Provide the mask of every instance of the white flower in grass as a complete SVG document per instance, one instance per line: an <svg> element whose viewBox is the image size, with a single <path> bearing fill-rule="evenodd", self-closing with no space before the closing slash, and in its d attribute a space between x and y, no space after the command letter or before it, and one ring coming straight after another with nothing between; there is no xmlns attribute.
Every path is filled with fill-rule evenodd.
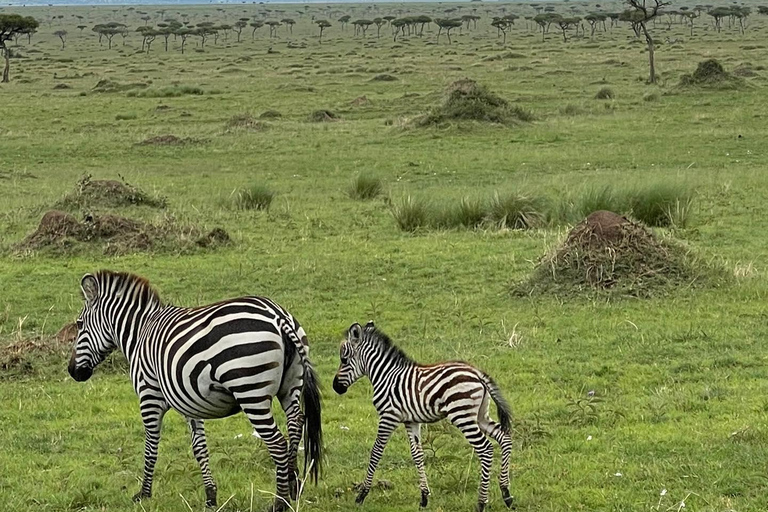
<svg viewBox="0 0 768 512"><path fill-rule="evenodd" d="M346 425L341 425L340 428L341 430L348 431L350 430L349 427L345 426Z"/></svg>
<svg viewBox="0 0 768 512"><path fill-rule="evenodd" d="M590 435L589 435L586 440L589 441L590 441L594 438Z"/></svg>
<svg viewBox="0 0 768 512"><path fill-rule="evenodd" d="M616 477L621 477L623 476L621 472L617 472L613 475Z"/></svg>
<svg viewBox="0 0 768 512"><path fill-rule="evenodd" d="M665 496L667 493L667 489L665 488L661 490L660 495L661 496Z"/></svg>

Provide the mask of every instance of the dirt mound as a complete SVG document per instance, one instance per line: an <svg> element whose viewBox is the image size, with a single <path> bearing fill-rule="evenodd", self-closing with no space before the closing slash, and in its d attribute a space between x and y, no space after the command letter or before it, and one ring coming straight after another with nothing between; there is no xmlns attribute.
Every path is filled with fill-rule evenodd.
<svg viewBox="0 0 768 512"><path fill-rule="evenodd" d="M261 121L257 121L253 116L247 113L233 115L228 121L225 126L225 132L231 132L240 130L251 131L262 131L267 129L269 125Z"/></svg>
<svg viewBox="0 0 768 512"><path fill-rule="evenodd" d="M722 88L730 89L741 87L744 83L742 79L727 72L717 60L713 59L709 59L699 63L696 70L691 74L687 74L682 76L679 83L679 87L699 87Z"/></svg>
<svg viewBox="0 0 768 512"><path fill-rule="evenodd" d="M146 88L150 85L142 82L134 83L122 84L118 82L107 79L101 79L94 87L92 92L105 93L113 93L127 91L137 89L142 89Z"/></svg>
<svg viewBox="0 0 768 512"><path fill-rule="evenodd" d="M398 78L392 75L388 74L379 74L375 76L369 81L376 82L391 82L398 81Z"/></svg>
<svg viewBox="0 0 768 512"><path fill-rule="evenodd" d="M18 251L26 253L42 251L71 254L83 251L93 247L99 247L107 254L122 254L139 251L182 251L198 247L213 247L229 243L229 236L222 228L216 228L204 236L197 227L180 225L169 219L159 224L151 224L111 214L99 215L86 215L82 222L71 215L60 211L49 211L43 217L37 229L14 247Z"/></svg>
<svg viewBox="0 0 768 512"><path fill-rule="evenodd" d="M703 282L703 276L711 270L693 259L685 247L669 240L660 239L644 225L608 211L596 211L570 231L564 242L541 260L531 277L516 287L515 292L522 295L546 292L561 294L572 294L592 290L609 290L632 296L649 296L666 288Z"/></svg>
<svg viewBox="0 0 768 512"><path fill-rule="evenodd" d="M339 117L333 112L329 110L321 109L315 111L310 114L309 119L310 122L330 122L339 120Z"/></svg>
<svg viewBox="0 0 768 512"><path fill-rule="evenodd" d="M72 87L67 84L63 83L59 83L52 88L55 90L63 90L72 89L70 88Z"/></svg>
<svg viewBox="0 0 768 512"><path fill-rule="evenodd" d="M350 102L350 105L355 106L362 106L367 105L371 103L369 99L365 96L361 96L357 98Z"/></svg>
<svg viewBox="0 0 768 512"><path fill-rule="evenodd" d="M151 137L150 137L139 143L137 145L154 146L181 146L187 144L192 144L197 142L196 140L189 138L181 138L171 134L167 134Z"/></svg>
<svg viewBox="0 0 768 512"><path fill-rule="evenodd" d="M135 205L143 205L158 208L165 208L167 204L167 198L149 195L140 189L124 181L110 180L93 180L90 175L85 175L77 183L74 190L57 202L54 207L60 209L90 209L104 207L119 207Z"/></svg>
<svg viewBox="0 0 768 512"><path fill-rule="evenodd" d="M449 121L473 121L488 122L509 125L516 124L522 121L532 121L534 115L518 106L512 105L507 101L473 80L465 78L450 84L446 91L446 96L442 105L434 109L427 115L417 120L417 124L423 126L439 124Z"/></svg>
<svg viewBox="0 0 768 512"><path fill-rule="evenodd" d="M282 115L279 111L270 109L263 112L259 117L261 119L276 119L282 117Z"/></svg>

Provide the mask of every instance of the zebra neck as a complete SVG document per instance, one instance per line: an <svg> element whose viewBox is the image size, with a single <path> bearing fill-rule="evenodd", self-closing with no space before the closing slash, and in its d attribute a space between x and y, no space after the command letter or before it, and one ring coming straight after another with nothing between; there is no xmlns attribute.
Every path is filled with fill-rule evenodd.
<svg viewBox="0 0 768 512"><path fill-rule="evenodd" d="M142 332L152 314L159 310L161 307L159 303L151 302L141 305L135 305L117 314L113 322L115 329L119 348L130 364L136 356L137 350Z"/></svg>
<svg viewBox="0 0 768 512"><path fill-rule="evenodd" d="M368 364L367 374L373 386L375 394L378 389L386 389L406 375L410 373L415 365L412 361L397 359L384 359L382 360L373 362Z"/></svg>

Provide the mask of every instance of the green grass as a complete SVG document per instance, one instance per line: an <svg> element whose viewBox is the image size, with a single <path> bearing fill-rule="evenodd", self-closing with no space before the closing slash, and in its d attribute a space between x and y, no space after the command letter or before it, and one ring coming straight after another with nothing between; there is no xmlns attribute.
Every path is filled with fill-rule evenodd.
<svg viewBox="0 0 768 512"><path fill-rule="evenodd" d="M269 210L275 195L274 191L262 184L255 184L248 187L236 191L233 198L233 204L236 209L245 210Z"/></svg>
<svg viewBox="0 0 768 512"><path fill-rule="evenodd" d="M353 179L348 189L349 198L361 200L368 200L376 198L381 194L383 186L381 179L379 177L364 173L360 173Z"/></svg>
<svg viewBox="0 0 768 512"><path fill-rule="evenodd" d="M594 39L539 32L519 18L503 45L488 21L502 7L492 3L463 4L459 16L478 8L478 28L452 32L453 45L433 27L394 43L388 26L364 39L340 27L324 5L311 3L289 34L283 26L271 41L266 30L207 41L204 50L190 37L183 56L172 37L166 53L157 40L147 56L136 33L100 46L95 32L76 30L76 13L90 25L118 20L135 27L145 24L129 7L2 7L2 13L21 11L44 20L31 45L21 38L23 59L11 59L11 83L1 85L0 157L0 496L5 510L190 511L203 509L202 486L183 419L172 413L165 419L153 499L132 505L142 467L143 434L136 398L120 358L105 363L88 383L74 383L66 373L67 349L27 351L11 362L7 344L48 338L80 311L79 277L101 267L144 274L169 302L193 306L244 294L269 295L290 310L305 325L323 387L327 466L319 485L307 487L301 511L353 510L353 483L363 481L377 422L369 384L360 382L341 398L331 390L341 332L353 322L372 319L418 361L464 359L487 371L499 384L516 413L512 487L520 512L679 510L706 512L768 510L768 485L761 469L768 458L767 425L768 329L765 319L768 215L765 150L765 17L753 15L744 36L734 27L715 32L700 17L691 37L687 26L660 21L651 28L656 39L683 38L685 43L657 47L658 86L647 86L647 55L626 24L595 32ZM714 289L690 283L649 298L540 295L520 297L510 293L577 219L570 207L583 191L613 190L652 189L655 183L682 183L696 194L690 213L675 213L689 204L675 195L645 192L640 206L668 196L675 229L657 229L680 240L704 261L720 261L734 279ZM140 204L96 205L95 210L155 223L167 217L205 232L222 226L234 240L229 245L191 252L19 256L11 250L85 173L96 179L125 180L153 198L165 198L163 210ZM272 462L242 416L207 423L212 469L225 511L262 510L275 483ZM423 432L433 511L473 510L478 476L478 462L457 430L438 423ZM448 85L467 76L536 118L507 126L476 121L402 130L441 103ZM373 489L363 509L370 512L415 511L420 492L402 428L387 447L376 478L390 481L392 490ZM457 208L455 218L471 225L497 192L508 222L523 210L504 194L522 192L547 200L538 229L432 229L433 212ZM716 58L728 71L748 62L757 74L735 92L709 88L677 89L676 84L707 58ZM260 15L266 5L172 6L165 18L188 14L192 23ZM397 10L442 17L448 4L346 5L330 9L367 19ZM268 212L238 209L219 198L261 183L276 193ZM350 178L363 171L382 180L392 201L355 201L347 194ZM266 130L224 128L233 115L277 111ZM139 145L142 140L167 133L192 142L179 145ZM322 108L338 114L337 122L308 123L309 115ZM311 18L332 20L320 45ZM205 92L155 97L155 91L179 91L180 83ZM584 5L553 3L558 12L584 14ZM503 509L496 483L492 483L490 511ZM611 102L593 99L602 86L615 91ZM70 33L65 51L52 32L64 28ZM536 13L529 5L506 6L525 17ZM414 233L401 230L391 212L397 210ZM159 7L146 8L157 24ZM382 73L397 81L370 81ZM621 11L616 1L603 9Z"/></svg>

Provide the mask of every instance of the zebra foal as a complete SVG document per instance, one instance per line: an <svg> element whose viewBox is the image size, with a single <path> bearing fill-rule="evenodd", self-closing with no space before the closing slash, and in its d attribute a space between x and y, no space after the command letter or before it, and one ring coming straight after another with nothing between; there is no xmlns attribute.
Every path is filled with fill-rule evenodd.
<svg viewBox="0 0 768 512"><path fill-rule="evenodd" d="M499 482L504 503L510 508L514 500L509 491L509 467L512 445L510 430L511 412L498 387L488 375L463 362L448 362L431 365L420 365L411 359L370 321L364 328L358 322L350 326L340 349L340 366L333 382L333 388L339 394L344 394L350 386L364 375L370 379L373 387L373 403L379 415L377 438L372 449L366 478L356 499L358 505L363 502L371 488L375 471L389 438L400 423L404 424L409 438L411 454L419 475L422 508L427 506L430 492L424 467L424 456L420 436L420 425L448 418L465 436L474 449L481 463L481 475L477 511L482 512L487 504L490 471L493 459L493 448L487 437L499 442L502 452L501 472ZM499 424L489 418L489 400L494 400L498 410Z"/></svg>
<svg viewBox="0 0 768 512"><path fill-rule="evenodd" d="M78 333L68 370L76 381L88 380L99 363L116 348L123 352L130 366L130 376L139 400L139 406L145 430L144 475L140 492L133 497L135 501L150 497L163 416L172 408L186 417L191 432L193 453L201 469L206 497L206 507L216 507L216 486L211 474L203 420L229 416L243 411L255 432L265 443L276 466L277 497L272 507L275 511L286 510L289 499L297 499L297 448L304 432L305 468L316 482L322 454L321 407L316 375L308 357L306 334L297 321L285 310L270 299L252 296L232 299L196 308L185 308L163 304L158 295L145 279L126 273L100 271L95 274L86 274L80 282L86 304L77 320ZM289 443L276 426L271 409L272 397L277 397L286 413Z"/></svg>

